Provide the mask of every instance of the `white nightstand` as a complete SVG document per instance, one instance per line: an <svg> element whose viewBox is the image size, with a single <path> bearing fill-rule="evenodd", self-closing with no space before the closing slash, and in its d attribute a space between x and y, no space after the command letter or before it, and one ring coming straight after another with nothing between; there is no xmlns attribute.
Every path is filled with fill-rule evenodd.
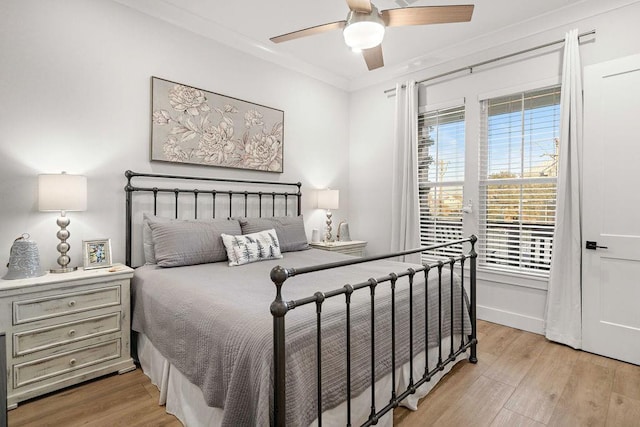
<svg viewBox="0 0 640 427"><path fill-rule="evenodd" d="M362 257L365 255L365 248L368 242L364 241L357 241L348 241L324 242L310 243L310 246L314 248L323 250L339 252L340 253Z"/></svg>
<svg viewBox="0 0 640 427"><path fill-rule="evenodd" d="M130 353L130 281L134 270L118 263L111 268L95 269L56 274L48 273L41 277L15 280L0 280L0 331L6 332L7 390L7 403L9 410L17 407L18 402L112 372L123 373L135 369Z"/></svg>

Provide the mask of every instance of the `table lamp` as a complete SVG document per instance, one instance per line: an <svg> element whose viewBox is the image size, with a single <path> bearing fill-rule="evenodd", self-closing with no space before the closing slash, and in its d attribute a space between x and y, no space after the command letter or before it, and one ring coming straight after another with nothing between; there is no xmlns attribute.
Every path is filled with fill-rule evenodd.
<svg viewBox="0 0 640 427"><path fill-rule="evenodd" d="M326 231L324 239L324 242L332 242L332 237L331 233L332 229L331 225L332 223L332 216L331 209L338 209L339 205L339 190L333 190L327 189L318 191L317 207L321 209L326 209L326 214L327 218L326 223Z"/></svg>
<svg viewBox="0 0 640 427"><path fill-rule="evenodd" d="M43 174L38 176L39 186L39 211L60 211L61 215L57 220L57 224L61 229L56 233L61 242L56 247L60 254L57 260L60 268L49 270L53 273L63 273L77 270L77 267L69 267L70 258L67 254L70 248L67 240L70 236L67 226L69 225L70 221L66 214L67 211L85 211L87 207L87 181L85 176L67 174L65 171L60 174Z"/></svg>

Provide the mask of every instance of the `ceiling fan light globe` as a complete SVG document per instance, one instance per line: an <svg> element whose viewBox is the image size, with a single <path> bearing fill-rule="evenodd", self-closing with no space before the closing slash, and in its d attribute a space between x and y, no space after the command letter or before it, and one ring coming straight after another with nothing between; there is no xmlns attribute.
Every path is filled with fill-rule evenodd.
<svg viewBox="0 0 640 427"><path fill-rule="evenodd" d="M372 48L379 45L383 40L385 29L384 25L377 22L367 21L351 22L343 29L343 34L346 44L352 49L362 50Z"/></svg>

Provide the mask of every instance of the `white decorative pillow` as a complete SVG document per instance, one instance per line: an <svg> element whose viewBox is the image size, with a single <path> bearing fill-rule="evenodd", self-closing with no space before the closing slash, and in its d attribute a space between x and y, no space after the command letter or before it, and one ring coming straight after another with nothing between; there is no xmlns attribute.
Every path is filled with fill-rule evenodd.
<svg viewBox="0 0 640 427"><path fill-rule="evenodd" d="M278 259L282 258L280 246L275 229L270 229L255 233L242 235L235 235L221 234L222 239L226 250L229 261L229 266L234 266L271 259Z"/></svg>

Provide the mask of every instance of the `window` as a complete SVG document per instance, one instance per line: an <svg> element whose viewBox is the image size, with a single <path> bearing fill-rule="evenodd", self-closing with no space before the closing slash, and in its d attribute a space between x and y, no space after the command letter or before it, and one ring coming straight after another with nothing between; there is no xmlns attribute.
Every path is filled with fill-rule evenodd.
<svg viewBox="0 0 640 427"><path fill-rule="evenodd" d="M421 245L428 246L462 238L462 219L465 143L465 117L464 106L420 113L418 120L418 178L420 205L420 227ZM433 250L430 254L423 254L425 260L436 256L455 254L455 248Z"/></svg>
<svg viewBox="0 0 640 427"><path fill-rule="evenodd" d="M547 276L550 264L555 215L560 111L560 87L555 87L482 101L480 160L479 267Z"/></svg>

